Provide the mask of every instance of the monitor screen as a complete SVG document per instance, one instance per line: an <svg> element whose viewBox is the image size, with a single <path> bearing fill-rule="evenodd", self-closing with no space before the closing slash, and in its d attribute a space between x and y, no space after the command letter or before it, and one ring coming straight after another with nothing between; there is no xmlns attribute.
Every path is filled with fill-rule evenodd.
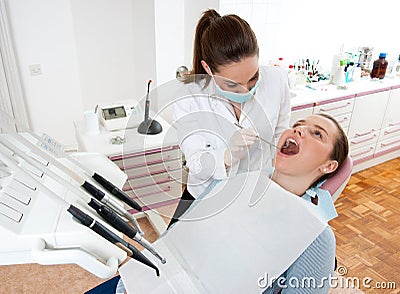
<svg viewBox="0 0 400 294"><path fill-rule="evenodd" d="M113 119L122 118L126 117L126 112L124 107L122 106L118 106L120 107L115 107L103 109L103 115L105 120L109 120Z"/></svg>

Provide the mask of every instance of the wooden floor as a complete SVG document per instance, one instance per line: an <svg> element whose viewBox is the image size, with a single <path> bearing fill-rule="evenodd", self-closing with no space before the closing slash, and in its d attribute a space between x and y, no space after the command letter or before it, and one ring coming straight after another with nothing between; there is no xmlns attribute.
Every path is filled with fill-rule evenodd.
<svg viewBox="0 0 400 294"><path fill-rule="evenodd" d="M366 293L400 293L400 157L382 164L355 174L351 178L347 186L335 204L338 212L339 217L329 222L334 230L337 241L337 255L339 271L345 273L344 278L358 277L360 281L360 289ZM372 289L376 282L380 282L377 286L391 287L393 289ZM371 285L371 290L364 286L362 279L372 279L367 285ZM397 285L395 290L391 283L387 282L393 282Z"/></svg>

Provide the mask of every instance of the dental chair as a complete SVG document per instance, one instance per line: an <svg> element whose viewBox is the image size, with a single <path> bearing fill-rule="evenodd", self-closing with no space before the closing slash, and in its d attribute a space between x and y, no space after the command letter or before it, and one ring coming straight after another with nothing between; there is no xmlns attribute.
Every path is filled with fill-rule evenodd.
<svg viewBox="0 0 400 294"><path fill-rule="evenodd" d="M353 162L352 158L349 155L343 164L340 169L336 174L336 175L331 178L328 178L325 182L321 187L323 189L329 191L332 196L333 203L334 202L335 202L341 194L346 186L352 174ZM335 256L335 261L334 270L338 269L337 268L337 259Z"/></svg>
<svg viewBox="0 0 400 294"><path fill-rule="evenodd" d="M348 182L351 176L352 172L353 165L353 161L349 155L338 172L332 178L328 178L325 183L320 187L323 189L329 191L332 196L332 199L334 203L338 198L344 189Z"/></svg>

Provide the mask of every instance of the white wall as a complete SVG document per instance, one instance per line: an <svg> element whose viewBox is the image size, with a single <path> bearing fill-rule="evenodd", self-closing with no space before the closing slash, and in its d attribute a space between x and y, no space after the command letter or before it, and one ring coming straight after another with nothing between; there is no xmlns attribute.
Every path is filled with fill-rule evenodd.
<svg viewBox="0 0 400 294"><path fill-rule="evenodd" d="M184 28L183 30L184 22L184 0L171 0L167 1L163 0L155 0L155 33L156 47L157 77L158 85L163 84L175 78L175 72L178 67L183 64L184 60ZM174 10L170 8L174 6Z"/></svg>
<svg viewBox="0 0 400 294"><path fill-rule="evenodd" d="M154 85L157 85L156 60L155 25L155 11L154 0L148 0L144 1L140 0L130 0L133 4L133 13L132 17L134 21L134 28L132 38L134 39L135 45L134 49L132 53L135 59L135 64L132 69L135 73L135 79L132 81L135 86L135 98L138 100L146 94L148 80L151 79L154 81ZM115 0L108 0L111 5L115 5ZM112 17L119 17L118 14Z"/></svg>
<svg viewBox="0 0 400 294"><path fill-rule="evenodd" d="M393 0L372 1L368 0L339 0L331 1L309 0L302 1L294 0L220 0L220 14L234 13L239 15L247 20L253 28L258 38L260 49L260 60L264 63L282 57L289 63L300 58L320 59L320 64L330 70L333 54L339 53L340 48L344 44L344 51L356 49L360 46L374 46L373 59L377 58L380 52L388 52L388 59L397 58L400 53L400 42L396 36L396 30L398 26L398 2Z"/></svg>
<svg viewBox="0 0 400 294"><path fill-rule="evenodd" d="M195 30L197 23L201 16L202 12L208 9L215 9L218 11L220 4L220 0L203 0L201 1L185 0L184 13L184 49L185 47L184 63L189 69L192 65L193 51L193 45L195 33Z"/></svg>
<svg viewBox="0 0 400 294"><path fill-rule="evenodd" d="M134 39L134 26L135 24L133 16L134 8L131 0L119 0L117 6L114 2L107 0L71 0L72 14L72 24L74 29L75 43L77 53L78 73L80 81L80 93L82 97L83 105L85 109L94 109L97 103L104 101L117 100L122 100L135 97L135 83L138 74L135 70L135 49L139 42Z"/></svg>
<svg viewBox="0 0 400 294"><path fill-rule="evenodd" d="M83 119L83 110L94 109L98 103L134 98L139 99L145 94L148 79L156 80L156 58L154 6L153 1L125 0L114 1L110 0L7 0L6 2L18 62L20 69L30 122L34 131L48 133L66 145L76 145L73 121ZM31 76L29 72L29 64L42 64L43 74L39 76Z"/></svg>
<svg viewBox="0 0 400 294"><path fill-rule="evenodd" d="M235 13L247 19L256 32L260 45L262 63L282 56L288 61L305 56L318 59L329 68L333 54L338 52L343 43L346 50L359 45L374 46L374 59L381 51L389 53L388 59L400 54L399 42L396 38L396 1L382 0L378 3L370 1L352 0L321 1L313 0L300 1L292 0L210 0L202 1L180 0L148 0L5 0L10 23L30 121L34 131L48 133L66 145L76 145L73 122L83 119L83 111L94 108L97 103L133 98L139 99L145 95L148 78L153 80L152 89L174 78L176 68L183 64L191 66L195 27L202 12L208 8L217 8L221 14ZM39 76L30 76L29 64L41 63L44 73Z"/></svg>
<svg viewBox="0 0 400 294"><path fill-rule="evenodd" d="M16 55L26 100L26 105L28 109L28 114L32 129L39 132L44 132L67 144L74 142L74 134L72 121L79 118L83 110L83 103L81 97L77 57L70 4L70 0L14 0L6 2ZM43 75L38 76L31 76L29 72L29 64L42 64Z"/></svg>
<svg viewBox="0 0 400 294"><path fill-rule="evenodd" d="M185 64L190 67L194 29L201 12L208 7L218 8L218 0L197 1L181 0L155 0L149 1L131 0L6 0L6 4L24 91L29 119L33 130L39 133L45 132L69 147L76 145L73 121L82 120L84 110L93 109L99 103L135 98L139 100L145 95L149 78L153 80L152 88L175 78L175 71L178 66ZM29 64L42 64L43 74L38 76L31 76L29 72Z"/></svg>
<svg viewBox="0 0 400 294"><path fill-rule="evenodd" d="M219 0L205 0L201 1L185 0L155 0L156 47L157 65L157 75L158 85L161 85L175 78L176 69L181 65L185 65L190 69L192 62L194 36L195 34L195 28L202 12L209 8L219 9Z"/></svg>

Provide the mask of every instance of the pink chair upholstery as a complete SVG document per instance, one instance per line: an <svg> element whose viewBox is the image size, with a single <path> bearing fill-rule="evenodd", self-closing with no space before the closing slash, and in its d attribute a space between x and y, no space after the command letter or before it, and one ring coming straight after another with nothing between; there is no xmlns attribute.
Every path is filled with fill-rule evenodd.
<svg viewBox="0 0 400 294"><path fill-rule="evenodd" d="M329 191L332 196L333 201L335 202L342 192L347 184L350 178L352 171L353 166L353 162L350 156L348 156L338 172L332 178L328 178L325 183L321 186L322 189L327 190Z"/></svg>

